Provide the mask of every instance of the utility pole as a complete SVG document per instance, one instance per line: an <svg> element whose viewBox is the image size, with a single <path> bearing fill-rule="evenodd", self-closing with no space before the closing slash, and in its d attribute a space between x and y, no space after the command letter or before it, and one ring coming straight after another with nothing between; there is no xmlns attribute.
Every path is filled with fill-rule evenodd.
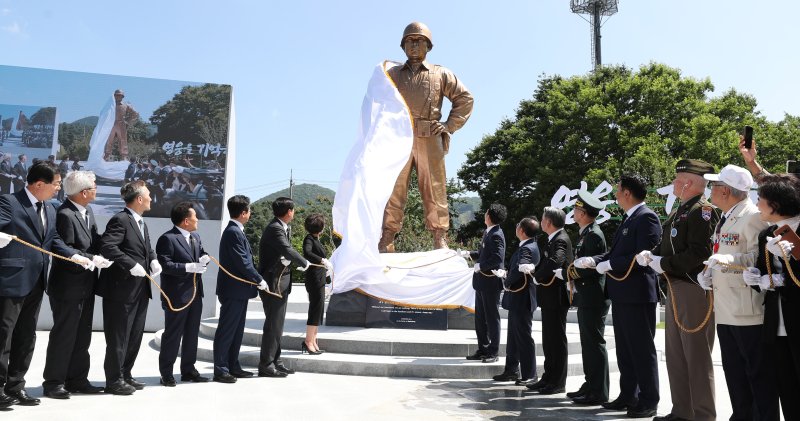
<svg viewBox="0 0 800 421"><path fill-rule="evenodd" d="M290 169L290 177L289 194L289 198L293 200L293 188L294 184L293 177L293 169Z"/></svg>

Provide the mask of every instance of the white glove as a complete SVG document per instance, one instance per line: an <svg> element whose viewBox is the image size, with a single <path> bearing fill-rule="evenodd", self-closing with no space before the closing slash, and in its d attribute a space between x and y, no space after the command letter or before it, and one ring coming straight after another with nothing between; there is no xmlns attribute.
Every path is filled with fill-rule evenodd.
<svg viewBox="0 0 800 421"><path fill-rule="evenodd" d="M211 261L211 257L209 255L205 254L199 258L199 263L205 266L206 265Z"/></svg>
<svg viewBox="0 0 800 421"><path fill-rule="evenodd" d="M134 276L138 277L142 277L146 276L147 272L146 271L141 265L137 263L130 271L131 275Z"/></svg>
<svg viewBox="0 0 800 421"><path fill-rule="evenodd" d="M604 274L612 269L610 262L610 261L606 260L606 261L601 262L596 266L595 270L602 275L603 274Z"/></svg>
<svg viewBox="0 0 800 421"><path fill-rule="evenodd" d="M506 276L506 270L502 269L497 269L495 270L491 270L491 271L496 277L501 278L505 278Z"/></svg>
<svg viewBox="0 0 800 421"><path fill-rule="evenodd" d="M709 260L702 262L707 265L709 269L716 269L720 270L725 268L726 265L732 264L734 260L734 256L729 254L714 254L707 259Z"/></svg>
<svg viewBox="0 0 800 421"><path fill-rule="evenodd" d="M0 248L4 248L5 247L13 240L13 236L10 235L2 232L0 232Z"/></svg>
<svg viewBox="0 0 800 421"><path fill-rule="evenodd" d="M589 257L583 257L576 259L573 263L574 266L579 269L586 269L595 268L596 264L593 258Z"/></svg>
<svg viewBox="0 0 800 421"><path fill-rule="evenodd" d="M331 277L333 273L334 267L333 269L333 264L327 259L323 258L321 261L324 266L325 266L326 270L326 277Z"/></svg>
<svg viewBox="0 0 800 421"><path fill-rule="evenodd" d="M650 262L648 266L650 267L659 274L666 272L662 269L661 264L662 256L652 256L652 260Z"/></svg>
<svg viewBox="0 0 800 421"><path fill-rule="evenodd" d="M642 251L636 255L636 259L637 263L641 266L647 266L651 263L653 259L653 255L651 251L647 250L643 250L645 251Z"/></svg>
<svg viewBox="0 0 800 421"><path fill-rule="evenodd" d="M187 273L195 273L202 274L206 272L207 268L201 263L186 263L185 265L185 269Z"/></svg>
<svg viewBox="0 0 800 421"><path fill-rule="evenodd" d="M561 280L564 280L563 273L563 269L555 269L557 270L553 270L555 277Z"/></svg>
<svg viewBox="0 0 800 421"><path fill-rule="evenodd" d="M306 265L303 267L302 268L300 267L297 268L299 271L304 272L310 267L310 262L308 261L306 261Z"/></svg>
<svg viewBox="0 0 800 421"><path fill-rule="evenodd" d="M154 278L159 275L162 271L162 268L158 261L154 259L150 262L150 266L151 272L150 276Z"/></svg>
<svg viewBox="0 0 800 421"><path fill-rule="evenodd" d="M470 258L470 252L471 251L458 249L456 252L460 257L466 258Z"/></svg>
<svg viewBox="0 0 800 421"><path fill-rule="evenodd" d="M518 271L522 273L529 274L533 273L535 270L535 264L529 263L531 264L520 264L518 267Z"/></svg>
<svg viewBox="0 0 800 421"><path fill-rule="evenodd" d="M480 265L479 263L475 263L473 267L475 273L480 272Z"/></svg>
<svg viewBox="0 0 800 421"><path fill-rule="evenodd" d="M697 279L698 283L703 289L708 291L712 290L712 269L709 265L708 269L702 271L697 275Z"/></svg>
<svg viewBox="0 0 800 421"><path fill-rule="evenodd" d="M92 260L94 265L99 269L103 269L107 268L113 264L113 262L105 258L101 255L94 255Z"/></svg>
<svg viewBox="0 0 800 421"><path fill-rule="evenodd" d="M85 269L90 271L94 270L95 266L92 260L84 256L77 254L73 254L70 258Z"/></svg>
<svg viewBox="0 0 800 421"><path fill-rule="evenodd" d="M789 256L791 251L795 246L790 242L785 240L781 240L782 236L777 236L775 237L767 237L767 241L766 246L768 251L774 255L781 258L785 256L783 255Z"/></svg>
<svg viewBox="0 0 800 421"><path fill-rule="evenodd" d="M257 287L260 290L265 291L269 291L266 281L263 280L262 279Z"/></svg>

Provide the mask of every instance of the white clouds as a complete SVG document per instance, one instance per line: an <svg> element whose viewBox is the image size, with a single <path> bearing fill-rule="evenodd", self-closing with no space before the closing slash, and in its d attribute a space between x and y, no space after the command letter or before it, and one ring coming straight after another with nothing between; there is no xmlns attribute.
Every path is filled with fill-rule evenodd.
<svg viewBox="0 0 800 421"><path fill-rule="evenodd" d="M0 26L0 30L1 29L5 32L17 35L22 33L22 29L18 22L15 21L11 23L6 25Z"/></svg>
<svg viewBox="0 0 800 421"><path fill-rule="evenodd" d="M11 9L7 8L3 8L1 9L0 10L0 16L7 16L11 14Z"/></svg>

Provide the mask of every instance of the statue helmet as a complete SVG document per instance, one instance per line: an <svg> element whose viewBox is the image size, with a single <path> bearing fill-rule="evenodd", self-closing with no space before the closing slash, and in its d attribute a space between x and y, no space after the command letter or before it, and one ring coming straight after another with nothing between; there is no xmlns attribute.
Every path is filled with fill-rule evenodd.
<svg viewBox="0 0 800 421"><path fill-rule="evenodd" d="M402 38L400 46L404 49L404 43L406 38L411 35L420 35L426 38L428 43L428 50L431 50L433 46L431 32L427 26L423 23L419 22L413 22L405 28Z"/></svg>

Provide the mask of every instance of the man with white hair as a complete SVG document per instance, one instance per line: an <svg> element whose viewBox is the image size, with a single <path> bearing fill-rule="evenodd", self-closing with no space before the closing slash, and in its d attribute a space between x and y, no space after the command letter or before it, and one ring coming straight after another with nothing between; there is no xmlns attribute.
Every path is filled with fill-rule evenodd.
<svg viewBox="0 0 800 421"><path fill-rule="evenodd" d="M741 269L729 266L754 267L758 251L758 234L770 225L761 220L759 210L748 196L754 178L746 169L729 164L717 174L707 174L703 177L710 182L712 203L722 211L722 216L716 227L713 237L714 253L707 262L708 269L698 274L698 282L705 290L714 290L714 306L717 334L721 350L722 362L733 412L731 419L778 419L778 401L768 362L765 358L762 341L764 312L764 293L756 291L744 283Z"/></svg>
<svg viewBox="0 0 800 421"><path fill-rule="evenodd" d="M47 288L54 324L49 336L43 386L44 395L56 399L68 399L71 392L90 394L103 392L103 388L91 385L88 380L90 363L89 348L91 340L94 305L94 290L99 271L85 269L75 264L54 258L50 281ZM88 204L96 199L95 175L89 171L72 171L63 179L63 186L67 198L56 213L56 230L63 241L82 255L91 259L98 268L106 268L112 263L99 254L100 237L92 210Z"/></svg>

